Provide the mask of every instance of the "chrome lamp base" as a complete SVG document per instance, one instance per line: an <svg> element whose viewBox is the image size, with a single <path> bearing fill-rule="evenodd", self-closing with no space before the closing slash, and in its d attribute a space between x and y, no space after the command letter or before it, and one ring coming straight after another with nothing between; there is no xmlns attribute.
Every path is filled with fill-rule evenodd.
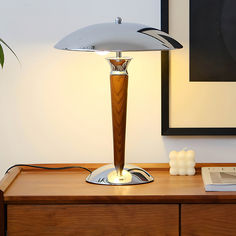
<svg viewBox="0 0 236 236"><path fill-rule="evenodd" d="M125 165L121 175L119 176L114 166L115 165L110 164L101 167L92 172L86 179L87 182L95 184L106 185L132 185L143 184L148 183L154 181L153 177L146 171L143 169L139 167L132 165Z"/></svg>

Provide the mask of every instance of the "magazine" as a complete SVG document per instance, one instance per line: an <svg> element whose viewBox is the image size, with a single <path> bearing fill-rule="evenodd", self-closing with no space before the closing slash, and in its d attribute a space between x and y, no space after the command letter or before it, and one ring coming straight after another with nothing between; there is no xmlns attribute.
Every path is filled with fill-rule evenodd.
<svg viewBox="0 0 236 236"><path fill-rule="evenodd" d="M206 191L236 191L236 167L202 167L202 177Z"/></svg>

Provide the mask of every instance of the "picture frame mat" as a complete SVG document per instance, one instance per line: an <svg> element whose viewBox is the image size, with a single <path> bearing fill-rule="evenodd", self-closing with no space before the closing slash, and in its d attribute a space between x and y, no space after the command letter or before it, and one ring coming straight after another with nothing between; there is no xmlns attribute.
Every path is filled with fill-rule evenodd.
<svg viewBox="0 0 236 236"><path fill-rule="evenodd" d="M169 54L169 79L168 83L162 79L164 85L161 87L168 85L168 105L166 101L162 101L162 106L168 106L168 112L166 107L162 107L162 112L166 113L161 117L167 121L162 120L162 134L200 134L236 134L235 130L236 124L236 113L234 106L236 99L236 82L190 82L189 79L189 24L190 0L168 0L168 4L163 1L161 2L165 5L168 5L169 13L167 13L169 20L169 34L181 43L184 47L183 49L171 51ZM168 56L163 54L162 59L167 60ZM165 95L163 94L161 99L165 99ZM161 68L165 69L164 64ZM162 19L165 19L163 15Z"/></svg>

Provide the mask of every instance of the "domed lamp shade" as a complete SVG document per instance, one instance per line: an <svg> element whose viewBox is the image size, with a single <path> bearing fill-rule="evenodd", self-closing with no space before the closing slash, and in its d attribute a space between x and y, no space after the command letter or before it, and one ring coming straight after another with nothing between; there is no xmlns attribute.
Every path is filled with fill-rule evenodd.
<svg viewBox="0 0 236 236"><path fill-rule="evenodd" d="M133 23L123 23L121 18L117 17L114 23L105 23L92 25L78 30L70 34L64 38L55 45L55 48L64 50L75 51L100 52L116 52L116 57L107 58L111 66L110 81L111 94L112 112L113 134L114 164L105 165L95 170L87 177L86 181L90 183L108 185L127 185L148 183L153 181L153 177L145 170L137 166L125 164L125 142L126 122L127 100L128 76L127 67L131 59L127 57L122 57L122 52L135 51L159 51L177 49L182 48L182 45L166 33L154 28L145 25Z"/></svg>

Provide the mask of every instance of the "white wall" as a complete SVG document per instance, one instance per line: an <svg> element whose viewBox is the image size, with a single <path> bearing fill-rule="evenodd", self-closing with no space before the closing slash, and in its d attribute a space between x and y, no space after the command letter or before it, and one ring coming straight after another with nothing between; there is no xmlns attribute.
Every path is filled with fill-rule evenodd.
<svg viewBox="0 0 236 236"><path fill-rule="evenodd" d="M113 21L116 16L121 16L126 22L137 22L156 27L160 26L159 15L159 0L153 0L138 1L134 0L122 0L118 2L113 0L69 0L65 1L59 0L0 0L0 37L6 40L14 49L21 60L22 66L20 67L14 57L6 50L6 62L4 70L0 70L0 176L8 166L18 163L83 162L112 162L112 140L109 77L109 66L102 56L90 53L67 52L54 49L53 46L56 42L69 33L83 26L101 22ZM160 122L161 118L160 97L160 55L157 51L146 53L128 53L134 58L129 68L129 92L127 126L127 144L126 156L127 162L168 162L168 151L185 147L192 148L197 152L197 162L235 162L236 139L232 137L162 137Z"/></svg>

